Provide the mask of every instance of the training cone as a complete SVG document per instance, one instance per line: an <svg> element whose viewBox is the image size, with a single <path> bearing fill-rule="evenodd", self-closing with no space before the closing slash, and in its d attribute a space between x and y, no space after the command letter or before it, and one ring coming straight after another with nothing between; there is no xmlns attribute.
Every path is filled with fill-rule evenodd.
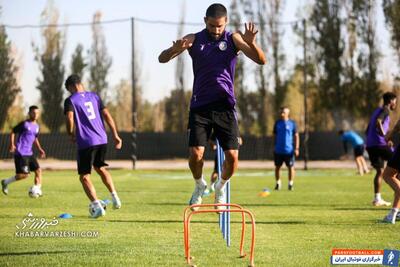
<svg viewBox="0 0 400 267"><path fill-rule="evenodd" d="M258 194L258 196L263 197L268 197L271 193L269 189L268 188L264 188L263 191Z"/></svg>

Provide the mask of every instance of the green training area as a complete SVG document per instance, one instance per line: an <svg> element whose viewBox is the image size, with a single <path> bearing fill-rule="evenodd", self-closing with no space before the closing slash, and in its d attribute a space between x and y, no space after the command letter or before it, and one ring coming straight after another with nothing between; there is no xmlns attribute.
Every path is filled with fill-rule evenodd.
<svg viewBox="0 0 400 267"><path fill-rule="evenodd" d="M88 202L75 171L44 171L43 198L33 199L28 197L28 189L31 185L33 178L9 185L9 196L1 195L0 216L0 266L116 266L187 266L184 258L182 214L194 187L189 170L165 171L145 171L111 170L123 207L115 211L109 204L106 216L98 219L88 218ZM399 237L400 223L393 225L379 223L390 207L376 208L371 205L373 194L372 173L362 177L355 175L355 170L324 170L298 171L294 191L287 191L287 172L283 172L283 190L277 192L272 189L269 197L258 197L263 188L273 189L275 183L272 171L240 169L231 182L231 203L238 203L251 210L256 218L256 237L255 266L329 266L332 248L367 249L399 249ZM217 214L195 215L191 229L191 253L197 266L248 266L248 258L239 259L240 214L232 214L231 234L232 246L227 249L219 229ZM65 237L23 237L16 234L30 212L36 218L51 222L53 217L65 213L73 214L73 219L59 219L58 224L50 225L39 231L85 233L85 236ZM110 199L109 194L95 173L92 177L100 199ZM392 201L393 192L383 183L383 198ZM250 225L247 225L245 250L249 252ZM10 177L13 171L0 171L0 177ZM204 203L213 202L213 197L204 197Z"/></svg>

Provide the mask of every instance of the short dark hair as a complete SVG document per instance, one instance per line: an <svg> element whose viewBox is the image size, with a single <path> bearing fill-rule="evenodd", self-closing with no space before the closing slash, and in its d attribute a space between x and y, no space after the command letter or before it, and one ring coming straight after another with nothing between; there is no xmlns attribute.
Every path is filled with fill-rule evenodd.
<svg viewBox="0 0 400 267"><path fill-rule="evenodd" d="M386 105L390 103L391 101L392 100L397 98L396 94L392 92L388 92L384 93L382 97L383 97L384 105Z"/></svg>
<svg viewBox="0 0 400 267"><path fill-rule="evenodd" d="M39 109L38 106L34 105L33 105L29 107L29 112L33 111L34 110Z"/></svg>
<svg viewBox="0 0 400 267"><path fill-rule="evenodd" d="M217 3L216 3L209 6L206 11L206 17L219 18L228 16L227 15L227 10L224 5Z"/></svg>
<svg viewBox="0 0 400 267"><path fill-rule="evenodd" d="M75 74L70 75L66 80L65 83L65 87L67 90L70 86L74 86L81 83L81 79L79 75Z"/></svg>
<svg viewBox="0 0 400 267"><path fill-rule="evenodd" d="M344 130L339 130L338 133L339 135L343 135L344 134Z"/></svg>

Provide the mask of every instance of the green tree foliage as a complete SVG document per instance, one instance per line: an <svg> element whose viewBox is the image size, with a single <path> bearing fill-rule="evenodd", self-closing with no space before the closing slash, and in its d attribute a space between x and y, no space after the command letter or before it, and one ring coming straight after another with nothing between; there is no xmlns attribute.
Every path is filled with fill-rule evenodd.
<svg viewBox="0 0 400 267"><path fill-rule="evenodd" d="M341 76L343 69L341 59L344 49L344 43L341 34L341 25L339 0L321 0L314 3L312 13L310 19L314 29L312 39L318 49L317 54L317 58L320 63L321 74L322 76L319 82L320 88L320 95L324 108L332 112L333 113L336 125L339 127L343 119L343 112L346 101L341 82Z"/></svg>
<svg viewBox="0 0 400 267"><path fill-rule="evenodd" d="M391 34L392 44L396 51L399 58L399 63L400 61L400 0L383 0L383 8L387 25L388 25L391 30Z"/></svg>
<svg viewBox="0 0 400 267"><path fill-rule="evenodd" d="M98 11L94 14L92 26L93 41L90 53L89 65L90 73L89 81L90 89L98 93L101 97L106 104L107 102L107 91L108 87L107 76L110 68L112 64L112 60L107 51L105 40L100 22L101 22L101 12Z"/></svg>
<svg viewBox="0 0 400 267"><path fill-rule="evenodd" d="M42 77L38 78L38 83L37 88L41 94L41 103L43 108L42 119L51 132L59 132L61 126L64 122L62 107L63 97L64 91L63 87L65 68L62 62L64 51L65 38L63 33L55 25L57 24L59 16L59 12L54 6L53 2L49 2L41 15L41 24L51 26L47 26L42 29L43 43L42 49L33 44L36 55L35 58L39 65Z"/></svg>
<svg viewBox="0 0 400 267"><path fill-rule="evenodd" d="M164 130L168 132L182 132L181 126L182 114L179 114L180 110L179 105L181 103L182 93L181 89L176 89L171 91L170 97L165 98L164 102L165 104L165 116L166 120L164 122ZM189 108L187 104L184 113L184 122L188 122L188 112ZM188 103L190 102L191 92L187 91L185 93L185 102Z"/></svg>
<svg viewBox="0 0 400 267"><path fill-rule="evenodd" d="M15 63L12 54L11 47L11 43L8 39L5 29L2 25L0 28L0 129L2 129L7 118L8 111L14 102L17 95L21 90L18 84L16 76L18 71L18 68Z"/></svg>
<svg viewBox="0 0 400 267"><path fill-rule="evenodd" d="M78 44L72 56L71 64L70 69L71 69L71 73L79 75L81 78L82 80L84 75L84 70L87 65L83 56L83 46L80 44Z"/></svg>

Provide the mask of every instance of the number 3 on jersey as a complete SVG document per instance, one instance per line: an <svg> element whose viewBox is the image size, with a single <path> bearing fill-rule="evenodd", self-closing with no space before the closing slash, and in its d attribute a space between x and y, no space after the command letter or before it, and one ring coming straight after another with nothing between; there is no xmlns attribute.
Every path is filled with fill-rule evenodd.
<svg viewBox="0 0 400 267"><path fill-rule="evenodd" d="M89 120L92 120L96 118L95 112L94 109L92 102L85 102L84 104L87 108L88 116Z"/></svg>

